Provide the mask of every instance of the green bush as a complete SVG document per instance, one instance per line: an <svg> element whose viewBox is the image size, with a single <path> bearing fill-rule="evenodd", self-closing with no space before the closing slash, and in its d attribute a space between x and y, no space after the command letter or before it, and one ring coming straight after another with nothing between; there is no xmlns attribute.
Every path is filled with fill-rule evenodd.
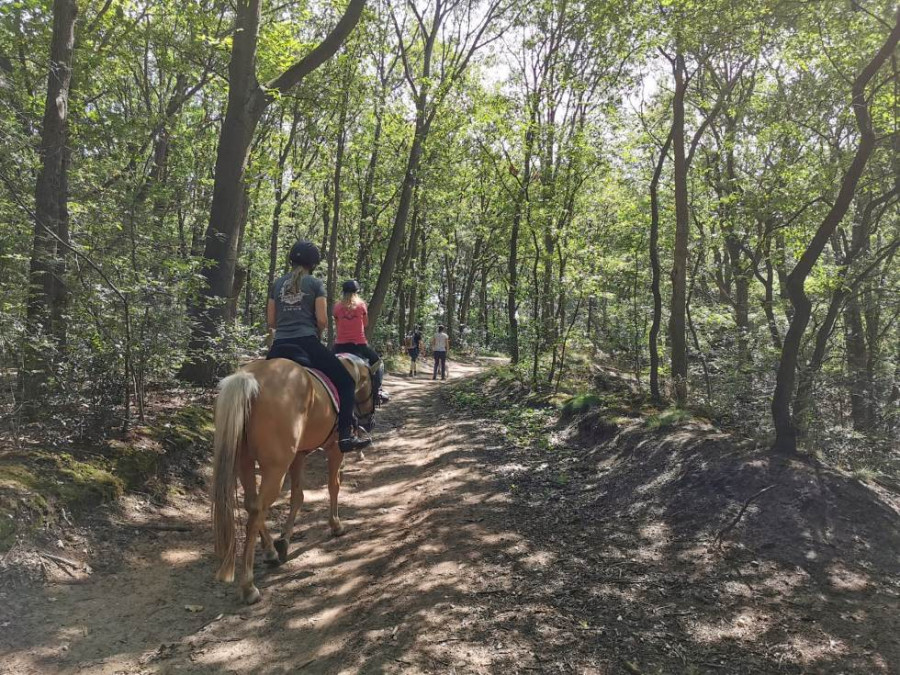
<svg viewBox="0 0 900 675"><path fill-rule="evenodd" d="M562 419L569 419L574 416L602 406L603 402L601 397L592 393L584 393L573 396L564 403L561 408L561 415Z"/></svg>
<svg viewBox="0 0 900 675"><path fill-rule="evenodd" d="M687 410L679 408L670 408L661 412L650 415L646 421L646 426L650 429L666 430L677 426L692 419L692 414Z"/></svg>

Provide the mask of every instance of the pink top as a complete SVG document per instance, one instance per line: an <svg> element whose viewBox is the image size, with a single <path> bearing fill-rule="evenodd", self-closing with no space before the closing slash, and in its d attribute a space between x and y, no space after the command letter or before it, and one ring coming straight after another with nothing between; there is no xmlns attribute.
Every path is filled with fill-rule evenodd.
<svg viewBox="0 0 900 675"><path fill-rule="evenodd" d="M364 301L360 301L356 306L348 307L341 302L337 302L334 306L332 312L335 319L336 329L336 344L367 344L365 333L365 324L367 317L367 306Z"/></svg>

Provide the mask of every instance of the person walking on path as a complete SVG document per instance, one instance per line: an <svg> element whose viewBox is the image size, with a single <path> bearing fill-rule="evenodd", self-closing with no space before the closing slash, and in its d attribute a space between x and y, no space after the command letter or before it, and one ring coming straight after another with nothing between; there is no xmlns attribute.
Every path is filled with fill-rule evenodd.
<svg viewBox="0 0 900 675"><path fill-rule="evenodd" d="M417 376L417 363L421 352L422 334L422 329L421 325L416 325L415 329L406 337L406 342L407 352L410 359L410 376Z"/></svg>
<svg viewBox="0 0 900 675"><path fill-rule="evenodd" d="M358 295L361 289L358 281L350 279L344 282L342 286L342 299L335 303L332 312L336 327L336 337L334 348L334 354L348 353L361 357L373 366L381 360L380 356L368 343L365 333L368 322L367 303ZM381 368L373 372L373 384L376 395L381 402L385 402L389 399L381 389Z"/></svg>
<svg viewBox="0 0 900 675"><path fill-rule="evenodd" d="M444 330L444 326L439 324L437 332L432 339L431 347L434 361L433 380L437 379L438 370L440 365L441 377L442 380L446 380L446 372L447 368L446 363L447 355L450 345L450 339L448 335Z"/></svg>

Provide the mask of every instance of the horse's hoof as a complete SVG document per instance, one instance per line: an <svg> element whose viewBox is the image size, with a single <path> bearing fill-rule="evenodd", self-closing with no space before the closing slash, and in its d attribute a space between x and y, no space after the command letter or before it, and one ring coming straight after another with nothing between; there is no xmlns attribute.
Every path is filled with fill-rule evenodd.
<svg viewBox="0 0 900 675"><path fill-rule="evenodd" d="M279 539L274 542L274 546L276 550L278 558L278 562L282 564L286 563L288 558L288 544L286 540L283 539Z"/></svg>
<svg viewBox="0 0 900 675"><path fill-rule="evenodd" d="M261 599L261 595L258 589L253 585L248 589L242 589L242 598L245 604L250 605L257 603Z"/></svg>
<svg viewBox="0 0 900 675"><path fill-rule="evenodd" d="M339 537L345 534L345 530L344 526L340 523L336 525L332 525L332 533L334 537Z"/></svg>
<svg viewBox="0 0 900 675"><path fill-rule="evenodd" d="M281 557L277 552L277 542L276 544L276 551L268 550L264 552L263 559L264 563L271 566L277 566L284 562L280 559Z"/></svg>

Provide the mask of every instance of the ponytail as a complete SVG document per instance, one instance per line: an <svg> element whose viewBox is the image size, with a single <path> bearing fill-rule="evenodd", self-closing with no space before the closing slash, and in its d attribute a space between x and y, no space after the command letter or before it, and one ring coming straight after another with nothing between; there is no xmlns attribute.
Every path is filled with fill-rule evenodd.
<svg viewBox="0 0 900 675"><path fill-rule="evenodd" d="M303 276L308 273L304 267L298 265L293 268L291 272L290 286L292 294L299 292L300 286L300 282Z"/></svg>

